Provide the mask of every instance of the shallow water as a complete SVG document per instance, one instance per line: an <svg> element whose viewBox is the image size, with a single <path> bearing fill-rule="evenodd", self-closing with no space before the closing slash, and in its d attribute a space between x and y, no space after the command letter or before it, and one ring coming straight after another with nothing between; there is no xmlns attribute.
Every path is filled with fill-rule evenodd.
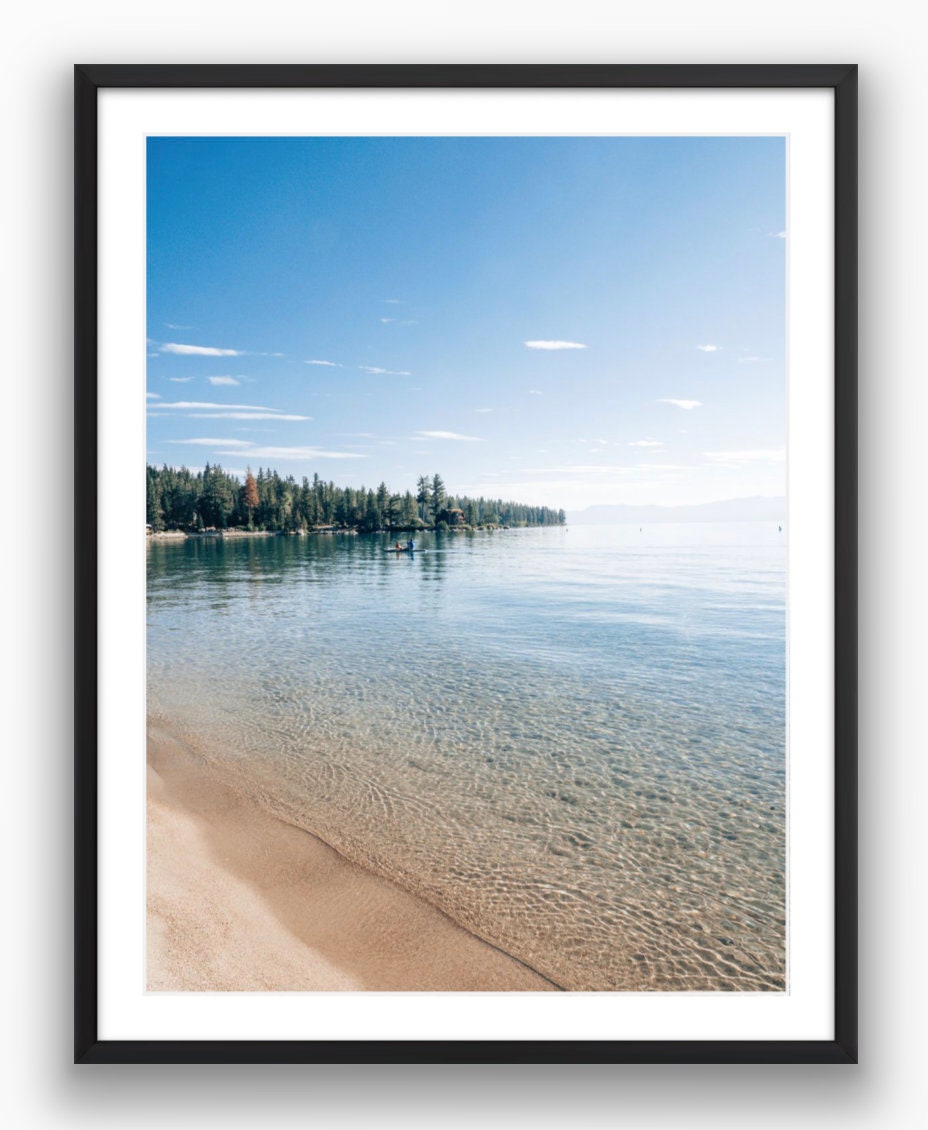
<svg viewBox="0 0 928 1130"><path fill-rule="evenodd" d="M322 836L346 855L421 894L467 927L568 989L671 990L783 990L785 984L785 537L773 523L729 525L582 527L418 536L415 556L384 553L387 536L311 536L150 542L148 585L149 709L279 815Z"/></svg>

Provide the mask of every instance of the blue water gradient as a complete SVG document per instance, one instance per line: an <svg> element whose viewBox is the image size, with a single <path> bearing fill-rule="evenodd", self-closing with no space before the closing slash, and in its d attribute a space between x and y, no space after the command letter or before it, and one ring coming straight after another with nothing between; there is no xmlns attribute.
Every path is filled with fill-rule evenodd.
<svg viewBox="0 0 928 1130"><path fill-rule="evenodd" d="M415 556L390 554L386 535L154 540L149 547L148 610L149 711L231 779L283 818L319 835L349 857L430 900L467 928L519 957L565 988L588 990L781 990L785 989L786 711L785 536L774 523L732 525L573 527L419 536Z"/></svg>

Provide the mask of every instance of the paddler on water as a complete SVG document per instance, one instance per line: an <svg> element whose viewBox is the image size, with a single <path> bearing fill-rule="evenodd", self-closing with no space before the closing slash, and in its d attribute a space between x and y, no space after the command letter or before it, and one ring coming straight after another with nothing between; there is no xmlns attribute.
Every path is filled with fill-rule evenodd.
<svg viewBox="0 0 928 1130"><path fill-rule="evenodd" d="M407 542L406 548L409 552L413 552L415 548L414 540L411 537Z"/></svg>

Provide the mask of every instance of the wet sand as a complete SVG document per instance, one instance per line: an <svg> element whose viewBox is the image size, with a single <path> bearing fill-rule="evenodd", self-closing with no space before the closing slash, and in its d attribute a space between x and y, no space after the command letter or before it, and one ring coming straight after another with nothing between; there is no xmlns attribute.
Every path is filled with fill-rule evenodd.
<svg viewBox="0 0 928 1130"><path fill-rule="evenodd" d="M557 987L518 961L464 930L439 910L385 880L349 862L321 840L278 819L216 777L208 765L163 731L148 729L148 931L147 988L154 991L316 991L321 990L548 991Z"/></svg>

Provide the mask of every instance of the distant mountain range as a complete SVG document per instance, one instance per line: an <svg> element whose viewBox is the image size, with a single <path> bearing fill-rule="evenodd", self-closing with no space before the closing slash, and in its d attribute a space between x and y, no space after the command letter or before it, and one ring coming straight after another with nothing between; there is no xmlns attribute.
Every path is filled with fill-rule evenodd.
<svg viewBox="0 0 928 1130"><path fill-rule="evenodd" d="M768 497L754 496L694 505L671 506L651 505L595 505L579 511L567 512L568 523L583 524L718 522L757 521L773 521L782 522L786 516L786 497Z"/></svg>

